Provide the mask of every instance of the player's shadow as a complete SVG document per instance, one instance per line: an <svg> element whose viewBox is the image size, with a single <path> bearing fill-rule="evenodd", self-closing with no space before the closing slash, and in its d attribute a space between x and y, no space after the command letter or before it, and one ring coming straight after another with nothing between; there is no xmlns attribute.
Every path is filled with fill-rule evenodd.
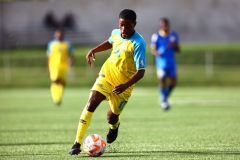
<svg viewBox="0 0 240 160"><path fill-rule="evenodd" d="M23 130L25 129L21 129L17 130L0 130L1 133L18 133L25 132L29 133L40 132L58 132L63 131L67 131L69 130L55 129L46 129L42 130L38 129L31 129Z"/></svg>
<svg viewBox="0 0 240 160"><path fill-rule="evenodd" d="M27 143L9 143L5 144L5 143L0 144L0 146L23 146L28 145L26 146L31 145L54 145L65 144L69 144L70 146L70 143L68 142L31 142Z"/></svg>
<svg viewBox="0 0 240 160"><path fill-rule="evenodd" d="M104 157L123 157L140 157L144 156L148 157L149 155L153 156L157 156L167 154L183 154L196 156L199 155L240 155L240 151L138 151L128 151L120 152L122 151L117 152L113 151L115 152L107 152L100 157ZM107 155L110 154L112 155Z"/></svg>
<svg viewBox="0 0 240 160"><path fill-rule="evenodd" d="M55 153L57 154L49 153L41 153L37 154L23 154L26 155L39 156L47 156L58 155L60 154ZM1 158L1 156L4 157L15 157L19 158L19 156L24 156L21 154L2 154L4 155L0 155Z"/></svg>

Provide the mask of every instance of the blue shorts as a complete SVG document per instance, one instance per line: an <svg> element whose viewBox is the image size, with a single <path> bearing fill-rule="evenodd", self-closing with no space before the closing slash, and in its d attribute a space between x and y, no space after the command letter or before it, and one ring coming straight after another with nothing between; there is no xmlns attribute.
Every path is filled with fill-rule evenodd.
<svg viewBox="0 0 240 160"><path fill-rule="evenodd" d="M173 67L163 68L157 68L157 75L158 79L163 79L169 77L177 77L177 71L175 66L171 66Z"/></svg>

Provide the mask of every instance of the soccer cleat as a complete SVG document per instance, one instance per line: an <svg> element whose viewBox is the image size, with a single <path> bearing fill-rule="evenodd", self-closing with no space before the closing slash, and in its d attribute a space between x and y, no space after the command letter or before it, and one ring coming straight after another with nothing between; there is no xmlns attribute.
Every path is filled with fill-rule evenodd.
<svg viewBox="0 0 240 160"><path fill-rule="evenodd" d="M75 142L72 147L70 151L69 152L70 155L78 155L81 151L80 146L81 148L81 144L80 144L76 142Z"/></svg>
<svg viewBox="0 0 240 160"><path fill-rule="evenodd" d="M61 106L62 102L60 101L56 102L55 103L56 106Z"/></svg>
<svg viewBox="0 0 240 160"><path fill-rule="evenodd" d="M111 143L115 141L118 135L118 130L120 123L116 129L113 129L109 128L109 131L107 135L107 143Z"/></svg>
<svg viewBox="0 0 240 160"><path fill-rule="evenodd" d="M170 109L170 105L166 102L162 102L161 105L162 109L165 111L169 110Z"/></svg>

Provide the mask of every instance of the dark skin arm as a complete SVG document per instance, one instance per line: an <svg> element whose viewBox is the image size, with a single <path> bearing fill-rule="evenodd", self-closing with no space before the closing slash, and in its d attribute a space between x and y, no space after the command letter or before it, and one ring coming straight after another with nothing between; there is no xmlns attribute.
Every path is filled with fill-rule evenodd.
<svg viewBox="0 0 240 160"><path fill-rule="evenodd" d="M175 42L170 42L167 47L169 48L173 48L176 52L180 52L180 48L178 44ZM152 52L151 53L155 56L159 56L162 54L158 53L158 52L156 47L154 46L151 47Z"/></svg>
<svg viewBox="0 0 240 160"><path fill-rule="evenodd" d="M49 57L47 57L47 66L48 74L50 77L49 65Z"/></svg>
<svg viewBox="0 0 240 160"><path fill-rule="evenodd" d="M69 66L72 66L74 61L73 60L73 55L69 55L68 60Z"/></svg>
<svg viewBox="0 0 240 160"><path fill-rule="evenodd" d="M122 93L124 91L129 87L136 83L137 82L144 76L145 71L144 69L142 70L138 70L131 78L131 79L124 84L121 84L117 86L116 85L113 91L113 93L118 94ZM94 61L95 59L95 53L107 50L112 48L112 44L110 44L107 40L105 41L99 45L89 51L86 57L86 59L89 65L92 67L93 65L91 61L91 57Z"/></svg>
<svg viewBox="0 0 240 160"><path fill-rule="evenodd" d="M151 51L153 52L151 52L154 56L158 57L156 56L160 56L160 55L157 50L156 46L151 46Z"/></svg>
<svg viewBox="0 0 240 160"><path fill-rule="evenodd" d="M168 48L173 48L176 52L180 52L180 48L178 44L175 42L171 42L168 44Z"/></svg>
<svg viewBox="0 0 240 160"><path fill-rule="evenodd" d="M112 48L112 44L110 44L107 40L105 41L99 45L89 51L86 57L86 59L89 65L92 67L93 65L91 61L91 57L94 61L95 59L95 53L107 50Z"/></svg>
<svg viewBox="0 0 240 160"><path fill-rule="evenodd" d="M138 70L125 84L121 84L117 86L115 86L112 92L116 94L119 94L126 90L127 88L131 86L137 82L142 78L143 78L145 71L143 68L142 70Z"/></svg>

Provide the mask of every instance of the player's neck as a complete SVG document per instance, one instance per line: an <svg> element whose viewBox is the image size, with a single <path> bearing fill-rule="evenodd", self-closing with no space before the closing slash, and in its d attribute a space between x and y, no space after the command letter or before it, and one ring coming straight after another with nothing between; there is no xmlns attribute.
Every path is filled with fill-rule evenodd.
<svg viewBox="0 0 240 160"><path fill-rule="evenodd" d="M127 39L132 37L135 33L135 30L133 30L132 33L130 33L128 37L124 38L123 38L122 34L121 36L123 39Z"/></svg>
<svg viewBox="0 0 240 160"><path fill-rule="evenodd" d="M160 35L165 37L166 36L169 34L169 31L159 30L159 33Z"/></svg>

